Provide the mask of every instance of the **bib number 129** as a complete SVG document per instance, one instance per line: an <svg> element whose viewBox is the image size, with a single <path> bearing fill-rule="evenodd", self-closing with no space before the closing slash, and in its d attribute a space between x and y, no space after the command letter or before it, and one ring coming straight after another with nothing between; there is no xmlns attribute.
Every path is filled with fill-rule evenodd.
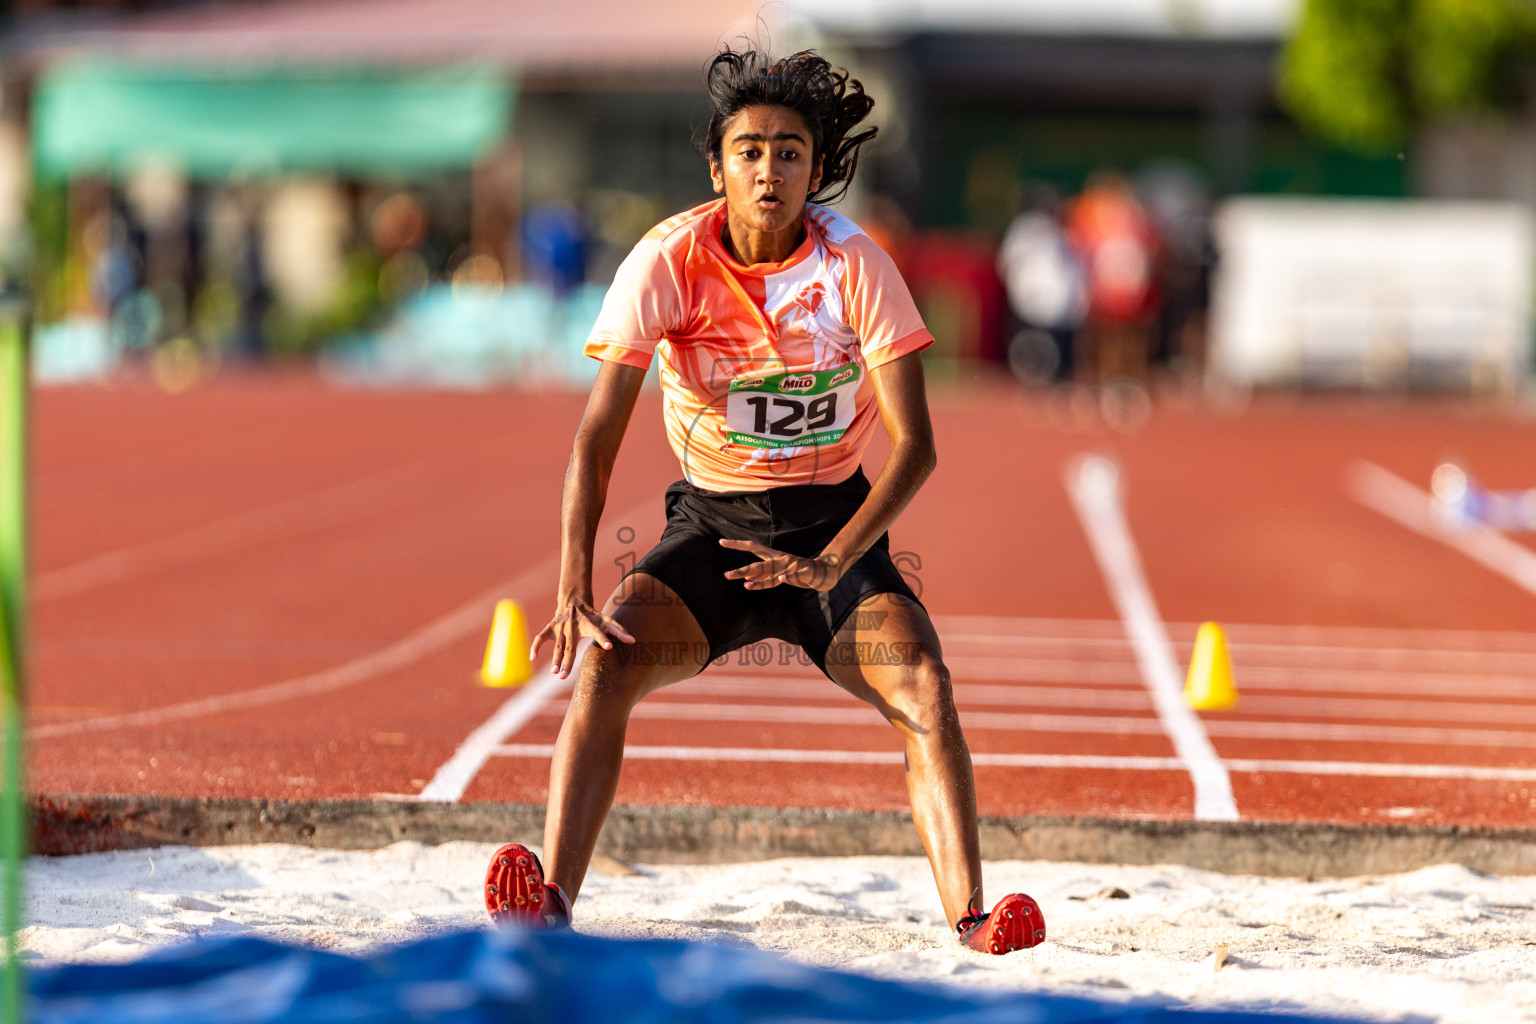
<svg viewBox="0 0 1536 1024"><path fill-rule="evenodd" d="M753 395L744 397L745 403L753 409L753 434L785 438L799 437L803 433L830 427L836 420L838 393L830 392L807 401L799 398ZM773 418L769 416L771 402Z"/></svg>
<svg viewBox="0 0 1536 1024"><path fill-rule="evenodd" d="M829 370L799 373L784 373L752 378L740 378L732 382L727 400L726 433L730 441L747 446L769 448L827 444L839 440L852 421L860 371L855 363Z"/></svg>

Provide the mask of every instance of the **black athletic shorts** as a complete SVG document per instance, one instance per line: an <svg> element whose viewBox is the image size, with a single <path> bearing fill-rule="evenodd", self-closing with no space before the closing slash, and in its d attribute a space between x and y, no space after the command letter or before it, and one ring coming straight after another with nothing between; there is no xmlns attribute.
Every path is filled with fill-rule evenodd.
<svg viewBox="0 0 1536 1024"><path fill-rule="evenodd" d="M787 485L762 491L710 492L680 480L666 491L667 524L659 542L629 571L650 574L675 591L693 615L708 640L710 662L743 647L774 638L798 645L825 674L828 648L844 620L864 600L876 594L897 594L921 604L890 556L888 534L883 534L827 592L783 583L763 590L748 590L741 579L726 579L723 573L759 560L749 553L719 546L720 538L751 539L772 548L805 557L818 556L860 507L871 486L861 467L845 481L834 484Z"/></svg>

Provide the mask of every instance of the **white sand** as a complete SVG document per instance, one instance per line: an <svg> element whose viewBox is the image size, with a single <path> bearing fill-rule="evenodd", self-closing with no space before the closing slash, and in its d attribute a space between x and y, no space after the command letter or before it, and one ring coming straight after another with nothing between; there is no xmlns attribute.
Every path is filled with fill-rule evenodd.
<svg viewBox="0 0 1536 1024"><path fill-rule="evenodd" d="M1378 1019L1457 1022L1536 1021L1536 877L1488 877L1454 865L1377 878L1307 881L1223 875L1185 868L1010 862L986 865L989 896L1020 889L1038 898L1047 919L1049 941L1037 949L994 959L961 950L949 940L926 861L907 858L791 859L711 867L644 867L629 877L591 873L576 908L577 930L612 936L675 937L754 946L802 961L887 977L1026 988L1112 999L1149 995L1199 1006L1343 1013ZM294 846L190 847L33 860L24 946L31 957L67 961L119 961L192 936L241 932L346 952L418 938L446 929L487 926L479 893L490 844L400 845L369 852L313 850ZM1213 971L1210 954L1217 944L1229 947L1229 967ZM1129 892L1129 899L1102 895L1113 886Z"/></svg>

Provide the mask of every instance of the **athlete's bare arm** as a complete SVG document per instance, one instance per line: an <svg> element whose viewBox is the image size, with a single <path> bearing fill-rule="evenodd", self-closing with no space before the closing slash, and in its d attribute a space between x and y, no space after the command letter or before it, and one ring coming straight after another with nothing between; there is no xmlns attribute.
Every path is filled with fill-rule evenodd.
<svg viewBox="0 0 1536 1024"><path fill-rule="evenodd" d="M533 641L532 655L535 659L547 638L554 641L551 670L564 679L572 670L579 639L586 637L611 650L613 637L630 644L635 640L617 621L601 613L595 606L591 584L594 542L612 470L645 375L645 370L604 359L577 431L563 486L561 538L562 555L556 614Z"/></svg>
<svg viewBox="0 0 1536 1024"><path fill-rule="evenodd" d="M891 453L860 508L820 555L814 560L787 554L752 541L722 540L721 545L758 555L760 561L727 573L727 577L743 579L748 589L763 589L783 583L822 590L832 589L846 568L854 564L897 518L936 466L937 458L928 406L920 353L912 352L870 370L880 411L892 444Z"/></svg>

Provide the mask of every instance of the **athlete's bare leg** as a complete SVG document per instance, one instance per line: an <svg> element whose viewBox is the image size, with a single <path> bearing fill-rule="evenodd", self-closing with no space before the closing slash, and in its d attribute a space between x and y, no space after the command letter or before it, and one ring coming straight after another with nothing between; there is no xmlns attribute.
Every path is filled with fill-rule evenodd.
<svg viewBox="0 0 1536 1024"><path fill-rule="evenodd" d="M604 613L617 620L635 639L634 644L615 642L611 650L590 644L578 668L571 701L555 745L551 769L543 858L546 879L557 884L573 902L577 896L602 825L613 803L620 774L627 724L631 710L646 695L663 686L692 677L705 667L708 642L693 616L674 591L649 574L636 573L626 577L607 602ZM656 657L635 657L648 644Z"/></svg>
<svg viewBox="0 0 1536 1024"><path fill-rule="evenodd" d="M899 595L872 595L845 621L829 651L827 671L840 686L876 707L902 734L906 748L906 779L915 823L930 861L941 900L952 929L971 906L984 910L975 789L971 760L952 697L950 674L943 662L937 633L923 608ZM856 645L868 642L867 657L856 657L859 647L838 645ZM887 663L873 663L883 649Z"/></svg>

